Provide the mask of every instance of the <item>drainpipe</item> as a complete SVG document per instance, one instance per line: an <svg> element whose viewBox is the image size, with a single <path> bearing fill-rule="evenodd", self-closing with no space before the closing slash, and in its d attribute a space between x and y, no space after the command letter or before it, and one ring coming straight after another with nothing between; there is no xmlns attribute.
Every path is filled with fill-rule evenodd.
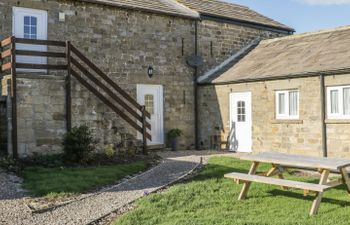
<svg viewBox="0 0 350 225"><path fill-rule="evenodd" d="M198 150L199 150L199 128L198 109L198 87L197 83L198 73L198 66L195 66L194 69L194 108L195 126L195 149ZM198 56L198 20L196 20L195 23L195 56Z"/></svg>
<svg viewBox="0 0 350 225"><path fill-rule="evenodd" d="M326 105L325 96L325 83L324 76L322 73L320 76L320 87L321 111L321 121L322 129L321 127L322 133L322 147L323 157L328 157L327 144L327 135L326 116L325 109Z"/></svg>

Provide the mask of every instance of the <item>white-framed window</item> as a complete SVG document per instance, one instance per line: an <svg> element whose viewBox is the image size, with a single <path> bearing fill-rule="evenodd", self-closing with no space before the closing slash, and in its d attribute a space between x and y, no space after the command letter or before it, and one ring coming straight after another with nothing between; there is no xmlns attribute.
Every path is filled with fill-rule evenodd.
<svg viewBox="0 0 350 225"><path fill-rule="evenodd" d="M330 119L350 119L350 86L337 86L335 87L328 87L327 90L327 118Z"/></svg>
<svg viewBox="0 0 350 225"><path fill-rule="evenodd" d="M276 103L276 119L284 119L286 120L299 119L299 91L297 90L285 90L281 91L276 91L275 95Z"/></svg>

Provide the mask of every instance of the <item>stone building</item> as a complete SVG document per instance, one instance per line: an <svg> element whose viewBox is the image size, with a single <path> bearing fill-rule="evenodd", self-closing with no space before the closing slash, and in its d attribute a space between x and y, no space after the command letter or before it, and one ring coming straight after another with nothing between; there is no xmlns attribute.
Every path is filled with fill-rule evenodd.
<svg viewBox="0 0 350 225"><path fill-rule="evenodd" d="M293 34L293 29L266 17L246 7L214 0L141 0L126 1L122 0L47 0L43 1L31 0L3 0L0 4L0 40L12 35L18 38L48 40L69 41L133 98L151 112L152 140L147 143L151 147L163 147L166 143L166 132L173 128L180 128L184 134L180 141L181 148L190 149L203 142L200 137L200 119L196 116L202 114L197 107L197 86L196 77L204 74L260 40ZM65 71L29 70L17 69L17 93L16 97L17 115L17 150L21 158L35 153L46 154L59 152L61 148L61 138L67 130L66 100ZM71 88L72 126L87 124L94 132L99 141L100 149L109 144L114 143L116 134L129 134L136 138L140 138L138 132L90 91L82 86L80 82L73 78ZM59 61L44 57L17 56L17 63L46 64L60 63ZM1 121L2 134L7 134L7 138L0 134L1 140L7 141L8 151L12 152L11 125L6 120L6 116L2 116ZM2 93L7 96L11 90L11 77L2 72ZM33 51L56 51L53 47L28 45L17 45L17 48ZM7 98L7 110L11 110L11 98ZM9 113L3 112L7 116L7 120L11 120ZM154 74L149 74L151 68ZM127 111L120 106L121 111Z"/></svg>
<svg viewBox="0 0 350 225"><path fill-rule="evenodd" d="M211 136L218 136L219 141L226 142L229 149L244 152L275 151L296 154L337 157L350 157L350 128L349 124L350 114L350 78L349 74L350 58L349 39L350 27L341 27L336 29L290 36L262 41L254 47L238 55L230 61L225 63L205 76L200 77L200 120L201 140L210 140ZM206 146L211 145L207 141ZM216 131L213 127L217 127Z"/></svg>

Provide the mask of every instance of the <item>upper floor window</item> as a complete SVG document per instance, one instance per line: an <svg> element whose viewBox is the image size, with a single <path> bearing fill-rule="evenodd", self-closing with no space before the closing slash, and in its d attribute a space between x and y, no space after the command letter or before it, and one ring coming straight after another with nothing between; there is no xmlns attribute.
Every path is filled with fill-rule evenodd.
<svg viewBox="0 0 350 225"><path fill-rule="evenodd" d="M327 115L328 119L350 119L350 86L339 86L337 87L328 87L327 90Z"/></svg>
<svg viewBox="0 0 350 225"><path fill-rule="evenodd" d="M276 91L276 119L299 119L299 91L297 90L287 90L283 91Z"/></svg>
<svg viewBox="0 0 350 225"><path fill-rule="evenodd" d="M29 39L37 39L37 18L32 16L24 16L24 38Z"/></svg>

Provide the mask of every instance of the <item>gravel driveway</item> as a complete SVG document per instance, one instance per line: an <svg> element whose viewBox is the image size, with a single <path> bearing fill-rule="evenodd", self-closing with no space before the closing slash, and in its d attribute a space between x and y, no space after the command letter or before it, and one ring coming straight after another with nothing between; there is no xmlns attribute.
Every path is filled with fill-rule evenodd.
<svg viewBox="0 0 350 225"><path fill-rule="evenodd" d="M122 207L131 202L151 192L157 191L164 186L169 184L177 180L191 171L198 165L202 156L205 162L212 154L218 152L205 152L185 151L187 152L166 153L159 153L163 158L163 162L152 169L136 177L130 179L120 184L79 201L74 202L51 211L39 214L32 214L30 210L24 202L24 193L15 191L18 186L16 188L16 182L12 182L7 174L0 172L0 224L7 225L31 225L38 224L42 225L83 224L87 224Z"/></svg>
<svg viewBox="0 0 350 225"><path fill-rule="evenodd" d="M147 194L158 190L163 187L176 181L187 174L199 165L201 158L206 162L209 157L219 152L211 152L186 151L182 152L162 152L158 154L163 158L162 163L150 170L142 174L117 185L86 198L55 209L51 211L39 214L32 214L30 210L26 205L24 201L25 193L19 189L20 179L0 171L0 224L7 225L31 225L38 224L42 225L81 224L88 224L103 216L104 216Z"/></svg>

